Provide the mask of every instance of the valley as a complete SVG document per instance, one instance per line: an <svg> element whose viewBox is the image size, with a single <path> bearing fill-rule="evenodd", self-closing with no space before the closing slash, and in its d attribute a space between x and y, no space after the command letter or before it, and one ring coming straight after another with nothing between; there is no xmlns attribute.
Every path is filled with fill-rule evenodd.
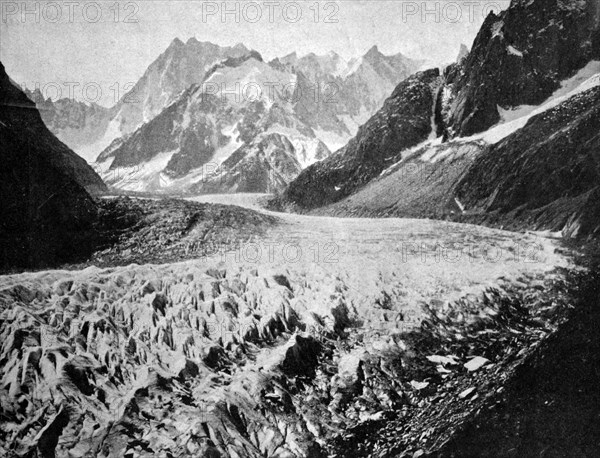
<svg viewBox="0 0 600 458"><path fill-rule="evenodd" d="M185 17L175 17L182 3L144 2L137 22L15 24L16 16L5 22L14 44L40 36L37 27L61 27L40 40L49 46L8 53L0 72L0 456L27 458L273 458L600 457L600 112L600 0L510 0L503 8L486 11L479 23L428 20L427 14L408 18L401 2L327 2L347 22L271 23L257 28L253 21L197 25L193 1L185 3ZM129 90L109 107L73 98L52 99L12 78L96 74L105 77L137 75ZM55 50L68 40L75 50L93 42L94 53L78 59Z"/></svg>

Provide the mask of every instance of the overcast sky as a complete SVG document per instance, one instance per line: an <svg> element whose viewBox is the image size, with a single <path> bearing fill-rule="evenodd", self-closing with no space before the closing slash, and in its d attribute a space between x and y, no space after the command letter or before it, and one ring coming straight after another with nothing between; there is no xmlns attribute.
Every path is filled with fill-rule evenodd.
<svg viewBox="0 0 600 458"><path fill-rule="evenodd" d="M396 0L354 1L298 1L216 2L199 0L143 1L85 1L27 2L0 0L2 19L0 26L0 59L13 79L32 88L37 82L50 96L60 88L63 96L67 96L71 85L73 96L82 99L81 88L88 83L88 98L94 98L95 87L102 89L101 104L111 105L125 86L138 80L152 61L178 36L184 43L191 37L224 45L232 45L241 42L269 59L296 51L301 55L311 52L322 54L332 50L347 58L362 55L374 44L385 54L401 52L407 56L442 63L454 60L462 42L470 47L486 12L508 7L508 0L476 2L472 1L404 1Z"/></svg>

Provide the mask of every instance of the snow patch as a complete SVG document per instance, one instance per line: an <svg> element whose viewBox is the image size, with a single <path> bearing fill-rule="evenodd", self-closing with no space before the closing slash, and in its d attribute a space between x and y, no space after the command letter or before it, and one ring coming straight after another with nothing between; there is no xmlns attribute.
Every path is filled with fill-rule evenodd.
<svg viewBox="0 0 600 458"><path fill-rule="evenodd" d="M455 202L460 209L462 213L465 213L465 206L461 203L457 197L454 198Z"/></svg>
<svg viewBox="0 0 600 458"><path fill-rule="evenodd" d="M556 107L570 98L595 87L600 86L600 61L591 61L575 75L562 83L560 88L553 93L544 103L539 106L532 106L524 105L511 110L498 109L502 118L501 123L484 132L472 136L459 139L456 141L463 142L478 140L483 140L491 144L497 143L525 126L530 119L535 116Z"/></svg>
<svg viewBox="0 0 600 458"><path fill-rule="evenodd" d="M352 137L352 134L340 134L335 132L319 129L315 131L316 136L326 145L331 152L335 152L341 148L345 146Z"/></svg>
<svg viewBox="0 0 600 458"><path fill-rule="evenodd" d="M244 105L255 100L262 100L269 107L275 102L290 102L292 98L290 92L296 83L297 77L293 74L281 72L266 64L255 59L250 59L243 64L234 68L225 67L215 72L205 81L204 85L216 84L219 89L219 95L226 98L232 105Z"/></svg>
<svg viewBox="0 0 600 458"><path fill-rule="evenodd" d="M523 57L523 53L511 45L509 45L507 49L508 49L509 54L514 55L519 57Z"/></svg>
<svg viewBox="0 0 600 458"><path fill-rule="evenodd" d="M492 29L492 39L496 37L504 37L502 30L504 23L502 20L499 21L493 24Z"/></svg>
<svg viewBox="0 0 600 458"><path fill-rule="evenodd" d="M115 169L106 168L101 173L102 179L108 184L123 190L132 191L146 191L150 189L162 189L161 183L169 184L168 177L161 173L167 166L172 157L178 150L160 153L149 161L134 166L124 167L119 167Z"/></svg>
<svg viewBox="0 0 600 458"><path fill-rule="evenodd" d="M118 117L115 117L110 121L106 130L102 138L91 144L81 146L74 151L89 163L92 164L101 153L117 138L121 137L122 134L119 127Z"/></svg>
<svg viewBox="0 0 600 458"><path fill-rule="evenodd" d="M358 57L360 58L355 58L349 61L347 67L344 72L340 75L342 79L346 79L347 78L354 73L359 69L363 62L363 57Z"/></svg>
<svg viewBox="0 0 600 458"><path fill-rule="evenodd" d="M211 162L219 166L233 154L237 149L243 145L243 142L238 139L239 135L238 126L239 122L233 125L222 129L222 134L231 138L230 142L226 145L218 149L214 154Z"/></svg>

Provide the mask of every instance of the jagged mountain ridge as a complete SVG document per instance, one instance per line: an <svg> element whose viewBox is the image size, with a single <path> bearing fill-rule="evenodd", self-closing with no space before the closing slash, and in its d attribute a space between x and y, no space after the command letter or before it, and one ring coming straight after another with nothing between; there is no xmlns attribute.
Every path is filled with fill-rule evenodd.
<svg viewBox="0 0 600 458"><path fill-rule="evenodd" d="M334 51L320 57L312 53L300 58L294 53L272 62L283 67L298 75L298 85L304 93L304 97L298 96L296 111L302 120L315 129L336 134L342 139L355 135L360 125L379 109L398 83L414 73L423 65L423 61L408 58L400 53L388 56L381 53L377 46L372 46L364 56L346 62ZM316 85L320 90L320 100L306 96ZM332 149L338 149L332 144L327 145Z"/></svg>
<svg viewBox="0 0 600 458"><path fill-rule="evenodd" d="M232 154L250 150L249 146L260 136L274 134L284 135L291 148L281 147L281 141L275 141L283 155L289 155L294 166L283 174L270 172L278 168L275 164L260 162L265 168L250 167L258 176L248 180L262 183L260 187L250 186L258 192L280 190L296 176L303 167L330 154L327 148L316 136L313 130L298 119L294 112L292 103L279 93L261 92L253 95L253 99L245 98L237 92L212 93L212 88L230 87L245 78L247 84L261 88L272 82L282 88L295 82L294 75L276 70L263 61L259 54L251 53L243 58L226 61L210 70L204 84L190 87L178 99L149 122L143 125L127 138L117 142L101 154L98 159L103 175L109 184L124 189L166 191L200 191L204 187L197 183L210 181L212 189L221 182L223 192L247 188L243 183L232 183L232 174L246 183L247 171L241 175L233 171L225 162ZM271 178L266 180L259 176Z"/></svg>
<svg viewBox="0 0 600 458"><path fill-rule="evenodd" d="M199 98L186 90L179 99L148 123L112 145L98 157L103 176L113 186L124 189L198 192L207 189L230 192L234 189L246 189L246 184L232 184L229 173L242 177L226 167L220 167L221 163L238 148L252 144L256 135L276 133L285 135L295 149L294 160L303 168L328 156L331 152L327 145L340 146L355 132L357 128L382 102L395 83L407 77L420 63L400 55L385 56L375 47L350 67L335 52L321 57L311 54L301 58L293 55L267 63L253 50L242 56L230 57L212 66L199 86L205 99L218 90L217 96L228 108L197 104L192 109L189 102L180 102L186 98ZM269 183L258 177L254 180L262 183L261 192L282 190L299 172L280 174L271 172L275 169L264 162L265 170L254 169L259 176L266 175L272 178ZM181 112L182 103L195 112L208 110L201 123L174 128L174 124L182 125L184 117L195 116ZM243 90L249 83L259 88L261 102L249 99L248 93ZM116 169L135 166L138 170L132 174L130 168L115 174ZM116 158L108 165L105 161L110 157ZM173 115L177 120L167 120Z"/></svg>
<svg viewBox="0 0 600 458"><path fill-rule="evenodd" d="M142 124L149 121L162 111L165 107L175 100L180 93L194 84L199 84L204 80L206 73L216 64L224 59L244 56L250 52L245 46L240 43L232 47L222 47L209 42L201 42L191 37L185 44L176 37L170 45L149 67L130 92L124 95L117 105L115 119L119 124L119 133L124 134L129 134Z"/></svg>
<svg viewBox="0 0 600 458"><path fill-rule="evenodd" d="M428 218L447 219L464 222L489 224L515 230L528 229L560 232L569 237L589 238L600 236L600 208L598 197L600 178L598 151L600 137L593 127L599 123L600 97L600 86L596 85L535 116L524 127L492 146L481 140L464 141L422 146L404 154L403 158L357 192L333 204L317 210L317 214L342 216Z"/></svg>
<svg viewBox="0 0 600 458"><path fill-rule="evenodd" d="M231 192L248 188L247 179L262 185L249 187L257 192L280 191L305 167L328 156L331 152L318 136L325 130L337 135L348 136L361 117L375 108L394 78L403 79L418 63L398 54L387 58L375 46L350 69L334 52L324 56L309 55L298 59L296 55L266 63L255 50L244 56L226 59L210 68L203 83L187 90L160 114L125 138L114 143L98 157L99 167L108 183L121 189L203 192ZM285 135L295 150L293 154L286 148L279 148L280 153L292 156L291 164L300 163L301 169L290 167L286 173L273 172L279 167L250 159L256 177L248 178L247 173L239 174L222 162L235 152L255 150L250 145L263 142L262 133ZM313 81L321 88L346 88L338 94L317 94L310 89ZM243 84L258 89L258 100L250 100L257 92L228 91ZM243 182L234 184L231 173ZM345 82L340 76L347 73ZM255 168L260 163L264 169Z"/></svg>
<svg viewBox="0 0 600 458"><path fill-rule="evenodd" d="M340 172L340 164L347 164L348 171L371 167L374 158L355 160L351 150L344 149L324 162L303 171L274 205L337 215L431 217L482 222L515 229L530 228L560 231L569 236L592 236L597 233L596 181L595 153L588 146L595 145L594 110L584 115L578 109L581 97L591 97L593 93L584 91L597 85L600 45L597 39L599 0L575 2L544 2L536 0L525 2L517 1L499 17L492 14L486 19L470 53L457 64L450 65L425 96L434 98L430 138L421 135L422 144L415 150L401 143L390 142L385 150L378 150L379 139L396 131L399 138L410 135L414 123L422 122L423 114L409 117L402 126L393 121L402 111L389 111L385 118L391 125L376 137L363 129L348 145L364 143L364 148L378 152L376 161L382 162L394 149L395 158L382 173L393 176L380 178L374 173L361 180L353 179L347 193L349 173ZM523 49L540 51L524 59L515 43L526 43ZM546 124L539 119L552 116L560 108L562 116ZM578 51L567 57L566 46L573 46L576 41ZM520 41L507 41L518 28ZM451 137L478 132L482 133L464 139ZM553 39L535 41L536 36L547 38L551 30ZM395 91L409 93L402 83ZM530 142L532 138L539 139L540 146ZM457 120L462 120L461 128L455 128ZM324 205L331 205L320 210L313 210ZM545 183L550 179L553 187Z"/></svg>
<svg viewBox="0 0 600 458"><path fill-rule="evenodd" d="M88 252L91 247L96 210L95 204L88 192L103 192L107 187L86 162L62 143L46 128L35 105L17 86L13 85L5 71L4 66L0 63L0 154L2 158L0 173L1 218L0 229L2 236L0 263L1 269L48 266L74 259Z"/></svg>
<svg viewBox="0 0 600 458"><path fill-rule="evenodd" d="M52 102L36 96L40 110L49 111L44 117L50 128L90 163L115 140L128 137L141 125L150 121L193 84L202 84L219 65L233 66L236 60L244 59L250 53L259 54L240 44L232 47L223 47L191 38L185 43L177 39L152 63L134 87L119 100L113 108L99 110L95 115L82 117L79 102ZM423 62L407 58L400 54L385 56L374 46L366 55L348 62L333 52L320 57L313 54L298 58L295 54L272 60L269 64L278 70L287 72L295 78L295 93L290 95L295 104L295 111L301 121L310 126L331 151L340 148L354 135L361 124L380 107L387 96L398 83L422 66ZM67 129L55 119L54 112L69 119L78 119L79 123L72 123L72 128Z"/></svg>
<svg viewBox="0 0 600 458"><path fill-rule="evenodd" d="M417 73L398 85L391 97L386 100L383 107L365 124L359 130L357 135L341 150L327 159L316 164L303 171L297 179L293 181L285 192L284 199L302 208L314 208L334 202L352 193L380 174L385 168L399 160L404 149L413 147L427 139L432 133L432 119L434 112L435 92L440 83L440 72L436 69Z"/></svg>
<svg viewBox="0 0 600 458"><path fill-rule="evenodd" d="M145 122L149 121L178 97L180 93L192 85L201 83L209 70L222 60L244 56L250 52L242 43L231 47L224 47L208 42L201 42L191 37L185 44L177 37L158 58L152 62L131 90L124 94L112 108L105 108L91 103L91 108L86 104L68 99L52 101L32 92L31 97L36 103L48 127L71 148L91 163L114 141L129 135ZM65 119L73 121L65 128Z"/></svg>

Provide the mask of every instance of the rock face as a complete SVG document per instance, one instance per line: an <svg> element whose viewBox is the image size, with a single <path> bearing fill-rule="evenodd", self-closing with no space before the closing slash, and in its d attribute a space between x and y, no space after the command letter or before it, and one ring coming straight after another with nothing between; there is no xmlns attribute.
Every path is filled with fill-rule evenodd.
<svg viewBox="0 0 600 458"><path fill-rule="evenodd" d="M422 61L410 59L401 54L386 56L374 45L365 55L346 62L336 53L331 52L323 56L318 56L312 53L300 58L295 53L273 61L272 64L285 68L297 76L297 90L295 96L295 111L301 120L321 134L328 147L333 151L342 147L349 138L356 134L359 126L378 110L397 84L416 72L423 65Z"/></svg>
<svg viewBox="0 0 600 458"><path fill-rule="evenodd" d="M451 112L446 127L448 136L466 136L486 130L501 119L497 107L507 108L523 105L538 105L558 88L562 80L570 76L591 60L600 58L600 2L596 0L569 1L565 0L518 0L512 2L510 8L497 15L491 13L486 19L466 60L447 74L447 83L452 89Z"/></svg>
<svg viewBox="0 0 600 458"><path fill-rule="evenodd" d="M211 158L222 139L214 138L213 131L225 127L213 121L219 108L219 102L215 97L208 95L202 95L196 99L194 105L189 108L187 97L192 91L188 90L177 102L171 105L158 116L154 118L123 141L114 143L97 158L99 163L113 157L111 164L113 169L133 166L150 161L158 154L171 152L178 148L177 154L173 154L166 166L165 170L174 176L181 175L181 170L185 163L189 170L204 164ZM184 122L186 110L190 119ZM195 162L190 159L192 152L195 156ZM224 116L222 110L219 115Z"/></svg>
<svg viewBox="0 0 600 458"><path fill-rule="evenodd" d="M145 191L239 192L252 189L258 192L282 190L304 167L328 156L331 152L316 136L315 132L295 114L293 102L278 92L264 90L271 84L280 89L294 83L296 77L288 72L279 71L263 61L256 52L245 56L226 60L209 71L204 84L192 86L157 116L126 138L115 142L98 157L98 164L106 182L118 188ZM245 81L258 92L245 96L241 91L228 93L220 88L233 88ZM273 145L276 153L266 145Z"/></svg>
<svg viewBox="0 0 600 458"><path fill-rule="evenodd" d="M469 54L461 50L458 62L451 65L420 95L411 94L413 77L398 86L386 104L339 153L303 172L273 205L278 208L294 208L338 215L448 218L516 229L528 228L561 231L567 236L587 237L598 235L597 182L597 98L596 89L600 81L599 1L533 1L513 1L510 8L497 16L489 14ZM403 105L389 104L394 98L408 102ZM434 109L426 105L435 98ZM428 114L432 117L430 127L426 123ZM410 149L422 141L421 148Z"/></svg>
<svg viewBox="0 0 600 458"><path fill-rule="evenodd" d="M457 187L456 196L470 213L484 213L487 219L498 219L509 224L512 219L529 227L563 231L567 236L600 236L600 136L600 87L596 87L571 98L557 107L533 118L526 126L503 141L490 147L477 158Z"/></svg>
<svg viewBox="0 0 600 458"><path fill-rule="evenodd" d="M0 63L0 103L3 108L0 114L0 146L2 166L0 170L2 252L0 265L2 269L14 267L39 267L72 260L86 253L91 249L90 240L96 209L95 205L88 192L100 192L106 190L104 183L84 161L49 132L35 106L22 91L12 84L3 67Z"/></svg>
<svg viewBox="0 0 600 458"><path fill-rule="evenodd" d="M125 190L179 192L190 184L181 181L191 171L211 162L210 168L220 165L231 153L251 139L248 132L234 132L240 117L240 104L246 105L245 111L250 113L256 109L254 102L267 98L267 112L274 101L285 107L284 120L262 122L264 128L277 122L282 128L276 132L286 135L296 150L302 169L345 145L363 123L378 110L396 85L420 68L423 63L398 54L387 56L374 47L363 56L347 62L334 52L319 56L314 54L298 57L295 53L266 63L258 52L249 50L244 46L223 47L191 38L186 44L177 39L153 62L133 88L110 109L66 99L57 101L45 100L39 92L30 93L48 127L61 139L89 162L98 161L97 170L112 186ZM207 94L237 93L236 97L227 97L227 103L235 105L236 114L232 115L227 107L218 111L205 105L200 108L209 110L204 115L182 128L174 127L174 122L184 122L188 115L179 101L193 85L208 87ZM256 135L260 132L251 125L260 118L250 116L243 121ZM252 97L257 86L267 97ZM112 155L116 158L112 164L103 163ZM166 130L167 124L175 128L174 133ZM282 116L274 111L268 117Z"/></svg>
<svg viewBox="0 0 600 458"><path fill-rule="evenodd" d="M403 150L413 147L427 139L433 130L432 123L435 102L440 81L440 74L436 68L412 76L397 86L390 98L386 100L383 107L364 125L360 128L357 135L342 149L327 159L316 164L303 171L285 192L284 198L289 202L302 208L315 208L338 200L350 194L377 176L386 168L400 159Z"/></svg>
<svg viewBox="0 0 600 458"><path fill-rule="evenodd" d="M408 153L398 162L358 191L340 201L320 209L316 213L341 216L431 218L448 219L465 222L482 223L518 230L524 229L562 231L564 236L586 238L600 235L600 206L598 202L600 175L598 150L600 138L596 127L600 122L600 74L588 81L591 87L534 116L522 127L501 141L491 145L482 140L474 141L452 141L435 145L429 144Z"/></svg>
<svg viewBox="0 0 600 458"><path fill-rule="evenodd" d="M241 44L231 47L222 47L209 42L201 42L192 37L185 44L180 40L176 38L171 44L148 68L142 77L128 94L124 95L115 108L116 114L114 119L118 122L120 135L125 135L134 131L142 124L149 121L175 100L182 91L203 81L207 72L217 63L228 58L235 58L248 54L249 50Z"/></svg>
<svg viewBox="0 0 600 458"><path fill-rule="evenodd" d="M300 164L296 157L296 150L286 136L274 133L256 137L253 141L241 147L222 163L217 172L204 178L192 188L192 192L201 193L243 192L248 193L273 193L283 191L288 184L299 174L302 169Z"/></svg>

